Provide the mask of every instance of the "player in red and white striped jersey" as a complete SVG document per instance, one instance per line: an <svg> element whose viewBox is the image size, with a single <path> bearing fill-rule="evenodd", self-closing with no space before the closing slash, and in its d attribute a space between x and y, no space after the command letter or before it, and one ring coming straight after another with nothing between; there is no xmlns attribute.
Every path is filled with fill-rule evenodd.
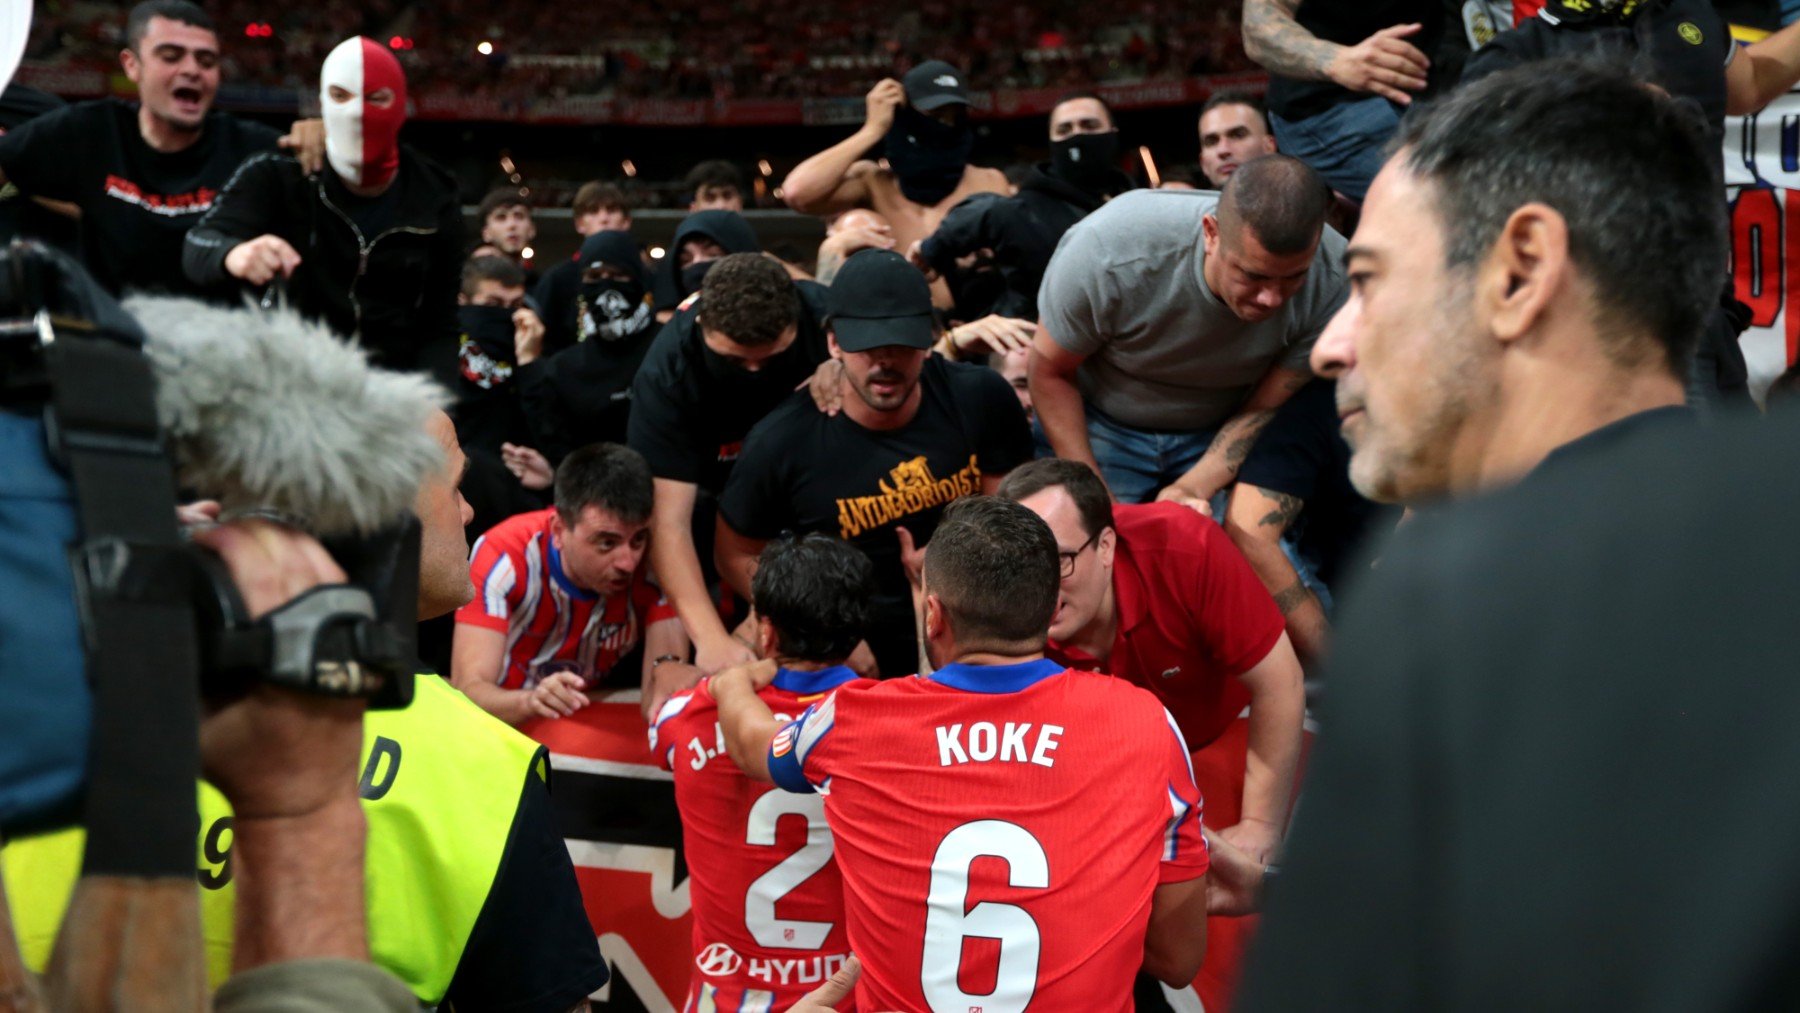
<svg viewBox="0 0 1800 1013"><path fill-rule="evenodd" d="M663 705L649 734L652 754L674 774L693 907L695 968L686 1006L687 1013L777 1013L787 1009L843 965L850 954L844 926L843 890L820 797L791 794L745 776L732 761L719 728L717 704L706 681ZM814 534L772 543L764 550L752 586L758 624L759 698L776 716L794 717L841 686L860 681L844 663L863 636L872 612L873 568L862 552L845 542Z"/></svg>
<svg viewBox="0 0 1800 1013"><path fill-rule="evenodd" d="M515 725L534 717L565 716L587 703L586 693L643 643L651 657L686 656L686 643L677 618L642 571L653 490L648 467L636 452L615 444L596 444L571 453L557 470L554 508L518 515L497 525L475 543L470 567L477 598L457 612L452 661L452 682L486 710Z"/></svg>
<svg viewBox="0 0 1800 1013"><path fill-rule="evenodd" d="M1109 677L1070 670L1042 657L1060 583L1057 544L1044 522L1016 503L975 496L950 505L925 552L925 645L940 668L929 676L846 685L784 727L755 693L755 673L735 668L710 680L725 739L745 771L795 793L821 793L843 879L849 943L865 965L856 995L860 1009L955 1013L1042 1010L1129 1011L1139 968L1178 988L1192 980L1205 951L1208 854L1199 829L1202 804L1180 734L1168 712L1146 691Z"/></svg>

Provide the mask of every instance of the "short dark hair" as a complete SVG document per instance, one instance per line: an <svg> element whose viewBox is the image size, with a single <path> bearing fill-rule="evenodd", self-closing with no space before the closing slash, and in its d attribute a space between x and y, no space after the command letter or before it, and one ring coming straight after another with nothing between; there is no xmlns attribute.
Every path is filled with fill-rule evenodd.
<svg viewBox="0 0 1800 1013"><path fill-rule="evenodd" d="M597 506L628 523L642 522L650 517L653 504L653 480L648 464L638 452L622 445L611 443L596 443L579 448L568 455L556 469L554 484L554 505L564 524L573 526L588 507Z"/></svg>
<svg viewBox="0 0 1800 1013"><path fill-rule="evenodd" d="M1522 205L1541 201L1566 220L1571 260L1589 281L1605 326L1596 329L1603 336L1644 330L1660 345L1672 371L1684 376L1707 312L1717 304L1726 268L1728 234L1718 152L1697 107L1645 85L1617 60L1588 57L1539 61L1478 80L1406 118L1392 145L1405 170L1432 186L1436 215L1444 230L1447 265L1467 273L1488 255L1508 218ZM1614 345L1608 353L1629 360L1642 351Z"/></svg>
<svg viewBox="0 0 1800 1013"><path fill-rule="evenodd" d="M148 29L151 18L159 17L217 33L214 21L200 6L187 0L144 0L131 8L126 20L123 42L125 47L136 51Z"/></svg>
<svg viewBox="0 0 1800 1013"><path fill-rule="evenodd" d="M507 207L521 206L530 211L530 204L517 187L501 187L489 191L483 198L478 207L477 220L485 226L489 216L496 210Z"/></svg>
<svg viewBox="0 0 1800 1013"><path fill-rule="evenodd" d="M1246 161L1230 176L1222 190L1215 214L1221 234L1229 242L1235 240L1239 228L1247 228L1270 254L1281 256L1300 254L1314 248L1319 240L1333 199L1328 185L1316 171L1297 159L1281 154L1268 154Z"/></svg>
<svg viewBox="0 0 1800 1013"><path fill-rule="evenodd" d="M697 198L699 190L704 187L730 187L741 195L745 194L745 183L742 175L733 164L725 160L714 159L700 162L687 173L683 184L691 197Z"/></svg>
<svg viewBox="0 0 1800 1013"><path fill-rule="evenodd" d="M1248 90L1236 88L1228 88L1213 92L1203 105L1199 114L1201 118L1214 109L1229 105L1242 105L1253 109L1261 119L1265 132L1270 130L1266 103L1262 97Z"/></svg>
<svg viewBox="0 0 1800 1013"><path fill-rule="evenodd" d="M1047 524L1032 511L1014 502L991 496L973 496L954 501L946 509L926 549L924 577L928 592L938 597L955 630L959 646L1020 653L1043 649L1056 606L1061 584L1059 548Z"/></svg>
<svg viewBox="0 0 1800 1013"><path fill-rule="evenodd" d="M623 190L616 185L602 181L595 180L583 184L577 189L572 202L572 212L578 216L599 211L615 209L630 213L631 207Z"/></svg>
<svg viewBox="0 0 1800 1013"><path fill-rule="evenodd" d="M1060 458L1044 458L1028 462L1009 472L994 494L1015 503L1046 489L1062 487L1075 503L1081 515L1084 534L1092 539L1105 529L1114 526L1111 498L1103 481L1088 465Z"/></svg>
<svg viewBox="0 0 1800 1013"><path fill-rule="evenodd" d="M798 292L786 269L774 260L759 253L738 253L719 258L705 274L701 288L700 321L706 329L718 331L744 346L759 347L773 343L798 320L800 305Z"/></svg>
<svg viewBox="0 0 1800 1013"><path fill-rule="evenodd" d="M1098 102L1106 112L1109 122L1116 122L1113 109L1109 102L1097 92L1090 90L1078 89L1065 92L1058 96L1052 106L1051 111L1052 115L1056 108L1070 101L1087 99Z"/></svg>
<svg viewBox="0 0 1800 1013"><path fill-rule="evenodd" d="M872 599L875 589L872 564L863 552L847 543L816 532L800 536L777 539L764 548L751 587L756 614L769 620L776 635L778 653L783 657L804 661L838 663L846 659L865 636L872 614Z"/></svg>
<svg viewBox="0 0 1800 1013"><path fill-rule="evenodd" d="M461 294L473 298L479 287L479 283L484 280L491 280L507 287L525 287L526 277L522 269L509 258L490 256L472 257L465 261L461 274Z"/></svg>

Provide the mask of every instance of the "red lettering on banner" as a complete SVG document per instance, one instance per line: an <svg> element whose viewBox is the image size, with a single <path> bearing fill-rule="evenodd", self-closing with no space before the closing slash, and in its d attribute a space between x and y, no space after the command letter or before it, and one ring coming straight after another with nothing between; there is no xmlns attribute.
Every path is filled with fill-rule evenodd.
<svg viewBox="0 0 1800 1013"><path fill-rule="evenodd" d="M1735 203L1732 216L1732 251L1736 298L1752 309L1754 327L1770 327L1776 322L1783 304L1784 252L1781 208L1774 191L1760 188L1743 190Z"/></svg>

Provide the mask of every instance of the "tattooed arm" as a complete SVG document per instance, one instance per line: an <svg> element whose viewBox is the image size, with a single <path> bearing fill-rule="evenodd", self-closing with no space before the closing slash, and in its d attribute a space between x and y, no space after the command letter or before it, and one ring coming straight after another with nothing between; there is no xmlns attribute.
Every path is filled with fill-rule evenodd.
<svg viewBox="0 0 1800 1013"><path fill-rule="evenodd" d="M1299 578L1279 541L1304 510L1304 500L1292 495L1239 482L1233 490L1222 526L1275 600L1287 622L1289 637L1303 665L1309 668L1323 655L1329 626L1323 608L1315 593Z"/></svg>
<svg viewBox="0 0 1800 1013"><path fill-rule="evenodd" d="M1157 500L1206 501L1232 483L1259 435L1273 417L1277 409L1312 378L1311 373L1275 365L1266 372L1240 411L1224 423L1204 454L1189 472L1158 494Z"/></svg>
<svg viewBox="0 0 1800 1013"><path fill-rule="evenodd" d="M1272 73L1300 80L1331 81L1351 91L1380 95L1403 105L1411 101L1410 93L1425 88L1429 58L1406 39L1422 30L1419 24L1392 25L1376 32L1352 47L1317 38L1294 18L1302 0L1244 0L1242 39L1247 55Z"/></svg>

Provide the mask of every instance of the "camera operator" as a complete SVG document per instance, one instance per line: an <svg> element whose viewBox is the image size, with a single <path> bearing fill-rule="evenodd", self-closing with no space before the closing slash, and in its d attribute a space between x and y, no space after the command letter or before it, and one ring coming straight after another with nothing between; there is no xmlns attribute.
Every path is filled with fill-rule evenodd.
<svg viewBox="0 0 1800 1013"><path fill-rule="evenodd" d="M359 1010L407 1011L416 1008L414 998L394 976L370 964L364 914L365 817L355 787L365 703L359 700L326 699L266 685L205 718L200 730L204 774L233 805L237 892L232 947L232 978L216 993L214 1009L234 1013L277 1009L294 1013ZM217 553L227 566L251 616L259 618L315 586L344 583L347 577L316 540L264 520L241 520L195 533L194 541Z"/></svg>
<svg viewBox="0 0 1800 1013"><path fill-rule="evenodd" d="M202 745L207 757L236 758L231 769L204 768L226 794L201 785L198 878L210 976L215 985L233 968L293 950L284 933L342 948L346 938L330 925L347 917L342 907L320 907L318 918L292 905L317 902L288 882L263 883L244 867L274 852L286 863L288 841L266 844L255 836L266 825L274 838L287 823L255 823L266 813L309 817L293 836L319 846L295 862L293 883L352 871L363 905L354 942L411 990L404 1008L448 1003L458 1008L560 1011L582 1004L607 979L569 858L552 820L541 747L489 718L439 677L422 674L407 707L362 713L339 705L260 689L236 719L209 721ZM447 414L434 410L423 426L440 447L442 464L419 487L412 508L421 526L417 606L421 619L445 614L473 598L463 529L470 512L457 487L467 465ZM85 843L81 830L11 841L0 856L15 925L27 965L42 971L69 903ZM318 574L344 578L314 542L270 525L237 522L196 532L196 543L256 562L232 570L257 615L310 577L287 573L292 555L305 554ZM145 300L131 307L153 336L181 321L189 334L207 331L252 342L324 341L341 350L326 334L283 330L297 317L204 307L182 300ZM292 795L279 795L279 774L297 769L303 749L328 750L324 741L350 735L360 727L361 753L296 781ZM367 845L351 857L314 839L360 830L367 822ZM250 904L291 925L243 924ZM304 734L323 741L302 746L287 740ZM348 797L360 797L358 812L346 811ZM237 804L248 786L248 810Z"/></svg>

